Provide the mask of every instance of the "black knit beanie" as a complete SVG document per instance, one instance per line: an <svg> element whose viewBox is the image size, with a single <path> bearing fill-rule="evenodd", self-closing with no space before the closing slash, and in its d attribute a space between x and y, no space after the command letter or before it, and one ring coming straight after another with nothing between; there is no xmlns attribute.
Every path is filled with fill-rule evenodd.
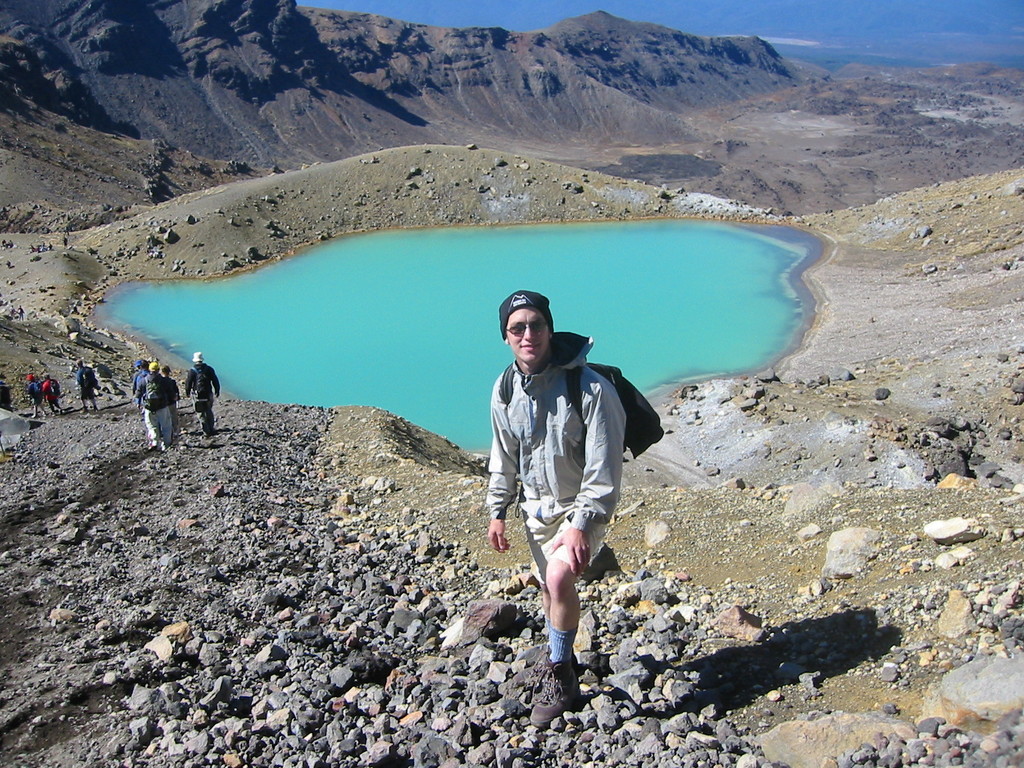
<svg viewBox="0 0 1024 768"><path fill-rule="evenodd" d="M536 292L521 290L513 293L504 300L499 308L500 328L502 339L506 338L508 318L511 314L520 309L528 307L534 308L544 316L550 330L554 331L553 319L550 311L548 298Z"/></svg>

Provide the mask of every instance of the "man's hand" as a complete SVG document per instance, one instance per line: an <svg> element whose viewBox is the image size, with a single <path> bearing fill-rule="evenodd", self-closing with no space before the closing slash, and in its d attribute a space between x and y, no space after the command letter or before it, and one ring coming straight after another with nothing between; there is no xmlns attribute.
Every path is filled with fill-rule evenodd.
<svg viewBox="0 0 1024 768"><path fill-rule="evenodd" d="M488 534L488 540L493 549L499 552L506 552L510 548L505 533L505 521L502 519L492 519L489 525Z"/></svg>
<svg viewBox="0 0 1024 768"><path fill-rule="evenodd" d="M553 543L552 554L560 547L565 547L570 569L575 576L581 576L589 564L590 560L590 549L588 539L582 530L570 527L557 537Z"/></svg>

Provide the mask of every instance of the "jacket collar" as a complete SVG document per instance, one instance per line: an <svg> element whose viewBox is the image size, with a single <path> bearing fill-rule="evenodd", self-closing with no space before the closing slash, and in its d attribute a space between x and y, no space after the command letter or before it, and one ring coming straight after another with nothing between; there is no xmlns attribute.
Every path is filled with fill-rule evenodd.
<svg viewBox="0 0 1024 768"><path fill-rule="evenodd" d="M553 374L557 369L569 369L585 365L586 357L593 345L593 339L579 334L568 332L554 332L551 338L551 357L547 367L535 374L524 374L514 362L511 367L524 381L539 377L545 378Z"/></svg>
<svg viewBox="0 0 1024 768"><path fill-rule="evenodd" d="M556 332L552 334L551 344L552 356L548 367L574 368L584 364L588 353L593 346L593 339L579 334L568 332Z"/></svg>

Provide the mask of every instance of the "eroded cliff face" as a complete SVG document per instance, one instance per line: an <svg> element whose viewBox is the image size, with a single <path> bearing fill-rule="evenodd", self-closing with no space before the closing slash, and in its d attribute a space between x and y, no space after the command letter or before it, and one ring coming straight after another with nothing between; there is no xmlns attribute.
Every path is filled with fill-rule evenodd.
<svg viewBox="0 0 1024 768"><path fill-rule="evenodd" d="M187 26L177 31L175 40L190 75L194 80L210 79L245 100L265 105L289 90L324 87L343 92L351 86L345 71L321 42L309 20L297 10L293 0L207 0L188 4L191 17Z"/></svg>
<svg viewBox="0 0 1024 768"><path fill-rule="evenodd" d="M53 69L46 64L38 51L29 44L7 37L0 37L0 101L8 113L25 116L37 109L42 109L86 127L107 131L131 132L130 126L117 126L80 79L63 68Z"/></svg>
<svg viewBox="0 0 1024 768"><path fill-rule="evenodd" d="M650 24L634 23L600 12L561 22L546 30L522 33L495 28L440 29L363 14L309 11L323 39L355 78L416 110L434 122L462 120L505 131L518 138L626 136L644 140L675 141L688 130L681 118L690 110L779 89L800 79L767 44L757 39L703 38Z"/></svg>
<svg viewBox="0 0 1024 768"><path fill-rule="evenodd" d="M729 100L793 82L797 77L771 47L757 38L702 38L651 24L631 22L600 12L561 22L544 31L520 33L497 28L444 29L406 23L372 15L309 10L322 38L355 76L390 93L408 97L469 87L499 88L506 97L554 97L595 85L610 87L647 104L657 104L672 111Z"/></svg>
<svg viewBox="0 0 1024 768"><path fill-rule="evenodd" d="M96 102L92 125L117 125L122 132L167 143L217 158L233 158L264 164L333 159L378 147L434 141L460 142L501 136L512 140L613 138L617 141L671 141L687 133L686 111L775 90L799 79L767 44L755 39L701 38L649 24L632 23L600 12L562 22L542 32L516 33L494 28L441 29L365 14L298 8L293 0L138 0L11 0L0 14L0 32L26 43L37 55L48 81L62 80Z"/></svg>

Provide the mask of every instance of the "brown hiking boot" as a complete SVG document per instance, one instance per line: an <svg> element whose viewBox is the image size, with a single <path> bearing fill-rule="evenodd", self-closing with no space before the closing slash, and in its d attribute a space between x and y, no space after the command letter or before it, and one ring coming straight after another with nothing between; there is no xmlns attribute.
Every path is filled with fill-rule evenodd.
<svg viewBox="0 0 1024 768"><path fill-rule="evenodd" d="M533 707L530 718L531 723L536 726L545 726L569 709L579 695L579 684L572 660L558 663L553 663L546 659L538 667L533 696Z"/></svg>

